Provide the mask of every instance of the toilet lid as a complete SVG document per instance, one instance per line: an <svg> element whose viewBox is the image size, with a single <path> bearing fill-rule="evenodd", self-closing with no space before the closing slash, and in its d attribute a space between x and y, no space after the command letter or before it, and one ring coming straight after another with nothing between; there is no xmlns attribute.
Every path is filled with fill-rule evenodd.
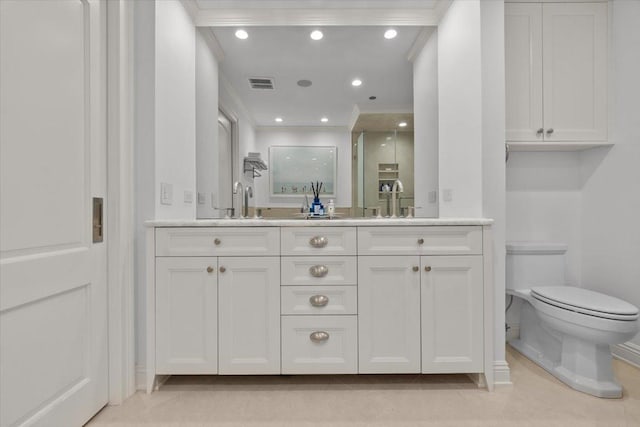
<svg viewBox="0 0 640 427"><path fill-rule="evenodd" d="M582 313L609 319L620 320L634 320L638 318L638 308L623 300L596 292L580 288L568 286L551 286L549 287L536 287L531 289L531 295L535 298L541 301L563 308Z"/></svg>

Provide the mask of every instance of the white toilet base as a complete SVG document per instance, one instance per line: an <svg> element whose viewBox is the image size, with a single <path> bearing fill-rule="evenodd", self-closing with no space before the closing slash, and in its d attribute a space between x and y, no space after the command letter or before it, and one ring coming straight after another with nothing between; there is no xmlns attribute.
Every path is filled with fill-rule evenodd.
<svg viewBox="0 0 640 427"><path fill-rule="evenodd" d="M541 352L519 339L509 340L509 344L529 359L572 388L591 395L602 398L618 398L622 397L622 389L615 379L611 367L611 354L608 346L606 346L606 352L602 349L597 349L599 362L588 364L586 359L571 361L569 356L562 355L563 363L554 362L547 358ZM581 375L570 367L575 364L583 363L582 367L589 371L596 371L596 376L588 376ZM605 369L597 369L600 367L605 367Z"/></svg>

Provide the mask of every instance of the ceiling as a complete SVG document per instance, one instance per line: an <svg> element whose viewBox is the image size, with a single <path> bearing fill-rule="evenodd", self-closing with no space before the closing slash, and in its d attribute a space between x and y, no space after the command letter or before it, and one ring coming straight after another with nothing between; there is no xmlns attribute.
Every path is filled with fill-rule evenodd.
<svg viewBox="0 0 640 427"><path fill-rule="evenodd" d="M396 130L406 132L414 131L413 113L388 113L384 114L378 113L362 113L358 118L352 129L353 132L370 131L391 131ZM402 122L407 122L406 126L401 128L397 125Z"/></svg>
<svg viewBox="0 0 640 427"><path fill-rule="evenodd" d="M433 9L437 7L439 0L195 0L200 9L246 8L310 8L377 8L381 7L400 8L418 8Z"/></svg>
<svg viewBox="0 0 640 427"><path fill-rule="evenodd" d="M241 100L257 126L335 126L346 127L351 124L355 105L362 112L411 112L413 103L412 64L408 59L409 51L424 27L396 27L399 36L389 41L382 36L387 27L373 26L360 26L354 27L332 26L321 28L325 37L318 41L311 40L308 34L317 27L297 26L281 27L248 27L249 38L243 41L234 36L237 27L216 27L211 30L225 53L220 65L221 73ZM251 89L248 80L251 76L274 78L275 89L271 91ZM296 84L301 79L313 81L310 87L301 87ZM199 0L200 7L221 2L214 0ZM364 83L359 87L352 87L351 81L357 77ZM283 123L275 123L275 117L283 117ZM320 117L328 117L328 123L320 123Z"/></svg>

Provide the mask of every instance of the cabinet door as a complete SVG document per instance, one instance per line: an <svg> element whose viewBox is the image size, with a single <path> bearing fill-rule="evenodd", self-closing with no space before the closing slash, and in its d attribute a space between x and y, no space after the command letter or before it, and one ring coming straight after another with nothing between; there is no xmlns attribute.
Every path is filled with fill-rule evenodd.
<svg viewBox="0 0 640 427"><path fill-rule="evenodd" d="M482 256L426 256L421 258L422 344L422 373L483 372L483 271Z"/></svg>
<svg viewBox="0 0 640 427"><path fill-rule="evenodd" d="M216 258L169 258L157 257L156 262L156 374L217 374L217 268Z"/></svg>
<svg viewBox="0 0 640 427"><path fill-rule="evenodd" d="M279 257L219 257L219 374L280 374L280 262Z"/></svg>
<svg viewBox="0 0 640 427"><path fill-rule="evenodd" d="M531 3L505 3L505 53L506 105L506 140L511 141L542 141L544 133L537 131L543 128L542 47L542 5Z"/></svg>
<svg viewBox="0 0 640 427"><path fill-rule="evenodd" d="M418 256L359 256L358 305L359 333L359 373L420 373L420 277Z"/></svg>
<svg viewBox="0 0 640 427"><path fill-rule="evenodd" d="M544 113L545 141L604 141L607 137L607 3L549 3L543 5L543 49Z"/></svg>

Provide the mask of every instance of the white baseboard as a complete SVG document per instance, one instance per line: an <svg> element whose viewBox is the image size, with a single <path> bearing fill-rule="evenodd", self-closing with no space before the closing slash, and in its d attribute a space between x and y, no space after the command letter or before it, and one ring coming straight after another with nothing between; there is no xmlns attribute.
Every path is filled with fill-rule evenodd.
<svg viewBox="0 0 640 427"><path fill-rule="evenodd" d="M612 353L615 358L622 360L630 364L640 368L640 345L635 344L628 341L627 343L616 345L611 346Z"/></svg>
<svg viewBox="0 0 640 427"><path fill-rule="evenodd" d="M493 362L494 376L494 385L511 385L512 383L510 379L510 369L508 363L504 360L497 360Z"/></svg>
<svg viewBox="0 0 640 427"><path fill-rule="evenodd" d="M135 370L135 380L136 390L141 391L139 390L146 391L146 367L140 365L136 365Z"/></svg>

